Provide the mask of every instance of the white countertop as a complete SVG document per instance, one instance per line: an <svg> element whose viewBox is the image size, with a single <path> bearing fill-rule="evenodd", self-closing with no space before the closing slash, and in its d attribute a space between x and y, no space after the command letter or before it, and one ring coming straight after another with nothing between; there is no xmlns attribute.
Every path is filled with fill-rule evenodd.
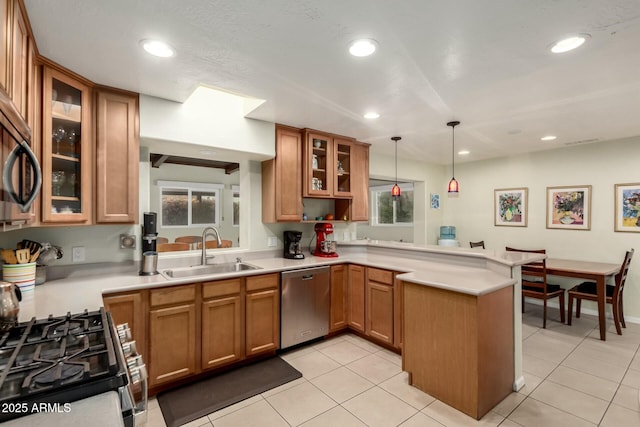
<svg viewBox="0 0 640 427"><path fill-rule="evenodd" d="M118 392L113 391L104 393L70 403L66 410L61 406L60 412L42 412L10 420L2 423L2 427L60 427L77 426L124 427L124 422L122 416Z"/></svg>
<svg viewBox="0 0 640 427"><path fill-rule="evenodd" d="M137 267L132 265L127 269L112 272L103 269L87 270L82 274L73 273L62 279L48 281L36 287L34 291L24 293L20 308L19 321L27 321L33 317L40 318L51 315L60 315L98 309L102 304L102 293L112 293L234 277L279 272L287 270L343 263L354 263L408 273L398 276L403 280L425 285L476 295L487 293L515 283L511 278L488 269L428 259L432 255L453 255L478 261L488 260L511 267L540 259L544 255L511 252L498 253L490 250L424 246L398 242L355 241L340 244L338 251L341 255L337 258L322 258L308 255L302 260L285 259L281 257L281 252L269 251L250 252L237 249L218 254L212 263L229 262L241 255L242 260L261 268L257 270L175 279L170 279L162 275L148 276L139 276ZM199 254L192 252L186 255L173 254L160 258L158 270L199 264ZM393 249L386 255L381 248ZM377 248L374 253L367 248Z"/></svg>

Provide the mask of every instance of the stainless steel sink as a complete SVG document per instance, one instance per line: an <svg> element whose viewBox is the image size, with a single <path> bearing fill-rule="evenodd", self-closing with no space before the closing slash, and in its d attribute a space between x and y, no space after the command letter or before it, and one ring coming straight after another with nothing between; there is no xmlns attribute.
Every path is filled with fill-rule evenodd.
<svg viewBox="0 0 640 427"><path fill-rule="evenodd" d="M231 262L227 263L213 264L205 265L201 265L163 270L162 274L170 278L181 278L195 276L208 275L237 272L260 269L260 267L243 262Z"/></svg>

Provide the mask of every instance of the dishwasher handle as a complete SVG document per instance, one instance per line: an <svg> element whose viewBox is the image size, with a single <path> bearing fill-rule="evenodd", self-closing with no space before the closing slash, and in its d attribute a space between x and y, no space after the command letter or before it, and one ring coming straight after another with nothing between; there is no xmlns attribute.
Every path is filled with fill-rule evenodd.
<svg viewBox="0 0 640 427"><path fill-rule="evenodd" d="M321 267L302 268L304 269L286 271L282 272L281 275L282 280L312 280L312 279L316 280L324 275L324 274L329 275L330 273L330 266L319 266Z"/></svg>

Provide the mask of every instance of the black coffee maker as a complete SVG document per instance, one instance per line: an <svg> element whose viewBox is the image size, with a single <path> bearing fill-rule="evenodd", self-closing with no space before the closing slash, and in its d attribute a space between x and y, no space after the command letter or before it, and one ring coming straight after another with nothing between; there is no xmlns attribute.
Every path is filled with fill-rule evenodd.
<svg viewBox="0 0 640 427"><path fill-rule="evenodd" d="M142 245L142 258L141 269L139 274L145 276L158 274L157 267L157 250L156 252L157 236L156 226L157 214L154 212L144 212L143 216L142 237L141 235Z"/></svg>
<svg viewBox="0 0 640 427"><path fill-rule="evenodd" d="M289 230L283 232L284 249L284 258L295 259L305 259L304 255L301 250L300 241L302 236L302 232Z"/></svg>

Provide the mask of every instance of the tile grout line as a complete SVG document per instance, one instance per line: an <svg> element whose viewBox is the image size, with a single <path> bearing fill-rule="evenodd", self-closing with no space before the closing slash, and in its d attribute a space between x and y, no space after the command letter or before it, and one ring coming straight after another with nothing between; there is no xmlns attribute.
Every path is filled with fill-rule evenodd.
<svg viewBox="0 0 640 427"><path fill-rule="evenodd" d="M611 407L613 405L613 401L615 398L622 385L622 380L623 382L625 377L628 372L629 372L631 364L635 358L639 354L640 345L638 345L634 354L625 371L625 373L620 381L612 398L609 402L605 411L604 412L597 425L600 426L604 420L605 417L608 411Z"/></svg>
<svg viewBox="0 0 640 427"><path fill-rule="evenodd" d="M561 361L556 364L556 367L549 372L536 387L531 390L521 402L514 407L504 419L507 419L529 398L538 402L540 402L536 399L532 397L533 392L538 389L544 381L548 380L551 375L562 363L565 360L582 344L589 335L596 327L594 326L591 331L584 335L580 341L574 346L573 350L568 353ZM537 328L539 329L527 337L527 339L543 331L543 328ZM570 415L575 416L575 415L556 407L552 405L549 405L550 406L562 412L566 413ZM548 405L548 404L542 401L541 403ZM509 421L516 422L510 419L509 419ZM579 417L577 418L584 419Z"/></svg>

